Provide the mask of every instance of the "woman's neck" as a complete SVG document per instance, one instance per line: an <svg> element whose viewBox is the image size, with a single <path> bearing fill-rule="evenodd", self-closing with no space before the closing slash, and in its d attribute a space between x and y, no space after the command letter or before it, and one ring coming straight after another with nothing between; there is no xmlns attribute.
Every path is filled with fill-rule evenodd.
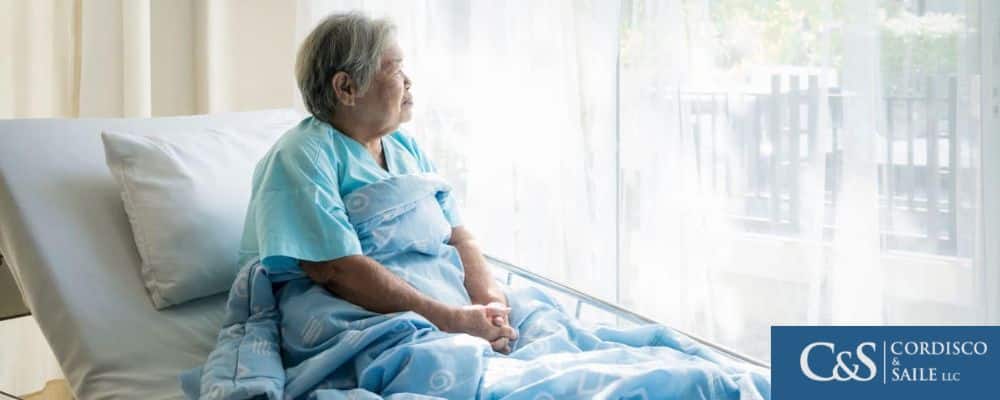
<svg viewBox="0 0 1000 400"><path fill-rule="evenodd" d="M360 124L338 119L335 114L335 118L329 123L337 130L362 145L372 156L376 160L381 160L383 151L381 138L391 132L384 129L378 129L366 128Z"/></svg>

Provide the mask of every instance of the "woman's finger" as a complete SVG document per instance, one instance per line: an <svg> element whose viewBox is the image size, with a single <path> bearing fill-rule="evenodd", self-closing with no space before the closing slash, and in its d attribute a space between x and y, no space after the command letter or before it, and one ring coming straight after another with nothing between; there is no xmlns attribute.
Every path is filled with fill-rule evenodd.
<svg viewBox="0 0 1000 400"><path fill-rule="evenodd" d="M493 350L499 352L503 352L504 354L509 353L509 340L505 337L501 337L491 342L490 343Z"/></svg>
<svg viewBox="0 0 1000 400"><path fill-rule="evenodd" d="M492 302L485 305L486 309L490 311L494 311L499 312L506 314L510 312L511 308L503 303L496 302Z"/></svg>
<svg viewBox="0 0 1000 400"><path fill-rule="evenodd" d="M489 303L487 303L486 306L489 307L507 308L507 305L503 303L495 301Z"/></svg>
<svg viewBox="0 0 1000 400"><path fill-rule="evenodd" d="M518 335L516 331L511 326L504 324L506 325L500 326L501 336L511 339L509 340L517 340Z"/></svg>

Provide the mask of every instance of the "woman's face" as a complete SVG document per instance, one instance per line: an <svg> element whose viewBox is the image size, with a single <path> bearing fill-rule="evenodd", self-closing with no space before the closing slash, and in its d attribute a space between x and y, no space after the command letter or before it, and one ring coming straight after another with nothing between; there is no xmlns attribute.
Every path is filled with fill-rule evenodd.
<svg viewBox="0 0 1000 400"><path fill-rule="evenodd" d="M409 91L411 83L409 79L403 72L403 53L397 42L391 41L382 54L380 67L376 73L367 92L362 96L357 98L357 108L358 116L365 124L387 133L395 131L399 125L410 120L412 116L412 97Z"/></svg>

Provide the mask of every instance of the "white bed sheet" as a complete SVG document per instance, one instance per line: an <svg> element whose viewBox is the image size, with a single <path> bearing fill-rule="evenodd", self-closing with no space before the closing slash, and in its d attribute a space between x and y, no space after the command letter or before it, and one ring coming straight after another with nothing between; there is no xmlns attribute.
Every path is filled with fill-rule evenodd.
<svg viewBox="0 0 1000 400"><path fill-rule="evenodd" d="M179 372L202 363L214 344L223 314L224 293L161 311L155 310L141 282L139 260L118 190L106 166L99 133L106 128L124 132L165 132L204 127L244 128L279 119L299 118L303 115L291 109L203 116L144 119L44 119L0 120L0 248L24 296L78 399L132 398L159 399L183 398L176 377Z"/></svg>

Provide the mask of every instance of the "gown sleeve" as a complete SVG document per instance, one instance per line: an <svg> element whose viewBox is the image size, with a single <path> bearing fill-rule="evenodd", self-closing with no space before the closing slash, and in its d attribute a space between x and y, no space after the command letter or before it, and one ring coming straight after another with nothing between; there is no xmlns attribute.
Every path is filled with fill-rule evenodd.
<svg viewBox="0 0 1000 400"><path fill-rule="evenodd" d="M250 208L252 226L247 228L255 229L260 258L263 265L278 270L297 267L299 260L314 261L326 261L363 253L357 234L349 220L339 190L336 161L328 153L320 151L314 146L305 143L294 146L287 146L276 150L262 163Z"/></svg>

